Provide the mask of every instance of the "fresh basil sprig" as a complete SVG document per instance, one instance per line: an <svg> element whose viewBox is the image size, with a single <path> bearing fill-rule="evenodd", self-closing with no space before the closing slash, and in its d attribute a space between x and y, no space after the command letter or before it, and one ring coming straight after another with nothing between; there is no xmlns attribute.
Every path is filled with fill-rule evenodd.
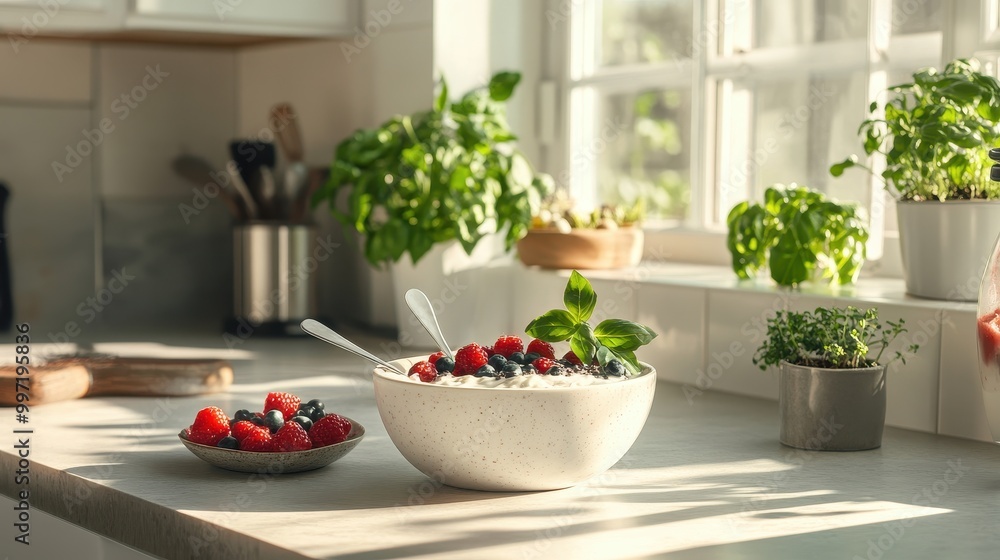
<svg viewBox="0 0 1000 560"><path fill-rule="evenodd" d="M635 350L653 340L658 335L647 327L630 321L619 319L606 319L593 328L588 322L596 307L597 297L590 282L578 272L573 270L564 293L564 304L567 309L553 309L532 320L525 330L528 335L550 343L568 341L573 352L585 364L591 363L595 357L602 366L613 360L621 361L632 375L640 374L641 368L635 355Z"/></svg>

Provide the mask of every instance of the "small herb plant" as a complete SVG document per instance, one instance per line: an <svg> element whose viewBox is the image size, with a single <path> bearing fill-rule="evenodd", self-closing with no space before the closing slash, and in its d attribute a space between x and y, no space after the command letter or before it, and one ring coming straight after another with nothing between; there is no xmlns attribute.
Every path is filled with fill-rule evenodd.
<svg viewBox="0 0 1000 560"><path fill-rule="evenodd" d="M529 323L525 330L528 335L550 343L568 341L574 354L585 364L589 364L596 358L602 366L615 359L622 362L631 375L637 375L642 371L634 351L653 340L658 335L646 326L620 319L606 319L593 328L588 322L596 307L597 297L589 281L574 269L564 291L564 304L567 309L553 309L541 315Z"/></svg>
<svg viewBox="0 0 1000 560"><path fill-rule="evenodd" d="M991 76L980 73L977 61L960 59L947 64L943 71L927 68L914 73L912 82L887 88L890 95L884 103L873 102L868 110L874 115L861 123L859 130L865 153L870 156L877 152L885 156L887 168L879 174L901 200L1000 199L1000 184L990 182L990 162L985 147L1000 144L1000 83ZM840 176L846 169L857 166L872 172L855 154L830 167L832 176Z"/></svg>
<svg viewBox="0 0 1000 560"><path fill-rule="evenodd" d="M850 204L840 204L826 199L822 194L791 183L788 187L775 185L765 190L763 204L744 201L736 205L727 216L728 233L727 245L732 257L732 267L739 278L748 279L755 277L761 268L769 265L771 278L780 285L791 286L810 280L827 279L833 284L848 284L856 282L866 255L866 245L869 235L856 207Z"/></svg>
<svg viewBox="0 0 1000 560"><path fill-rule="evenodd" d="M364 254L370 263L396 262L407 252L415 264L436 244L457 239L468 254L487 233L504 232L508 251L526 233L543 197L552 189L551 177L535 173L525 157L516 148L516 138L505 119L505 101L512 95L521 75L510 71L495 74L487 87L475 89L454 102L448 99L448 89L443 77L432 109L393 118L376 128L357 131L337 146L328 181L313 197L313 205L327 200L332 214L347 227L351 227L364 236ZM346 212L337 208L337 201L342 190L350 191Z"/></svg>
<svg viewBox="0 0 1000 560"><path fill-rule="evenodd" d="M903 318L896 322L887 320L883 322L879 320L876 308L862 310L852 306L842 308L818 308L813 312L778 311L775 317L769 319L767 323L767 336L753 358L753 363L763 370L770 366L777 366L783 361L802 366L838 369L865 368L879 365L888 365L897 360L905 364L906 355L915 353L920 346L912 343L904 352L898 351L884 364L880 361L888 345L906 331Z"/></svg>

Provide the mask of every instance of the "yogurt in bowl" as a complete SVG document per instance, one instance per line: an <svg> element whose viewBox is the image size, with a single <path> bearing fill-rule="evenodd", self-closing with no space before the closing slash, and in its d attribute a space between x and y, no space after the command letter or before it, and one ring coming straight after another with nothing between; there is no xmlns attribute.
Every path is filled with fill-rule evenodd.
<svg viewBox="0 0 1000 560"><path fill-rule="evenodd" d="M649 413L655 389L656 373L652 366L642 363L642 371L636 376L606 379L589 375L556 376L526 375L503 379L447 376L429 384L379 368L374 369L374 386L377 408L391 440L408 461L426 475L443 484L466 489L492 491L538 491L572 487L608 470L627 452L639 434ZM405 372L426 355L392 362Z"/></svg>

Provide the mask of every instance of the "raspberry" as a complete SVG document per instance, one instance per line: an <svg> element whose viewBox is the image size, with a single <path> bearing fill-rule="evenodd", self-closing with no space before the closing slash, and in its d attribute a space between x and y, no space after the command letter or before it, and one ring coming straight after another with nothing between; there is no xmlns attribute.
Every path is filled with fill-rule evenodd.
<svg viewBox="0 0 1000 560"><path fill-rule="evenodd" d="M577 357L575 353L571 350L566 353L563 357L563 359L568 361L575 365L579 366L582 365L582 361Z"/></svg>
<svg viewBox="0 0 1000 560"><path fill-rule="evenodd" d="M419 378L422 382L433 382L437 377L437 369L430 361L422 361L414 364L410 368L408 373L411 375L418 374Z"/></svg>
<svg viewBox="0 0 1000 560"><path fill-rule="evenodd" d="M208 407L199 411L196 416L194 423L190 426L188 439L195 443L214 446L225 437L229 435L229 418L222 410L217 407Z"/></svg>
<svg viewBox="0 0 1000 560"><path fill-rule="evenodd" d="M239 441L241 441L252 432L257 430L258 427L250 421L241 420L234 423L231 429L231 435Z"/></svg>
<svg viewBox="0 0 1000 560"><path fill-rule="evenodd" d="M312 448L312 442L304 428L296 422L288 422L274 435L273 440L275 451L289 452L290 451L304 451Z"/></svg>
<svg viewBox="0 0 1000 560"><path fill-rule="evenodd" d="M484 347L483 348L485 352L486 352L488 357L491 357L498 354L495 352L492 346L486 346Z"/></svg>
<svg viewBox="0 0 1000 560"><path fill-rule="evenodd" d="M345 418L336 414L329 414L314 424L308 433L314 447L319 447L326 446L342 442L346 440L352 428L350 422Z"/></svg>
<svg viewBox="0 0 1000 560"><path fill-rule="evenodd" d="M273 439L268 429L260 427L256 427L256 429L245 436L239 445L239 449L244 451L265 452L269 452L274 450Z"/></svg>
<svg viewBox="0 0 1000 560"><path fill-rule="evenodd" d="M537 339L533 339L529 344L525 352L526 354L535 353L542 357L554 360L555 358L555 353L552 345L544 341Z"/></svg>
<svg viewBox="0 0 1000 560"><path fill-rule="evenodd" d="M289 420L294 417L301 403L300 398L289 393L279 392L272 392L267 395L264 405L264 413L274 410L279 410L282 414L285 421Z"/></svg>
<svg viewBox="0 0 1000 560"><path fill-rule="evenodd" d="M542 357L533 361L532 364L538 371L539 373L543 374L547 373L550 368L555 365L555 361L553 359L546 357Z"/></svg>
<svg viewBox="0 0 1000 560"><path fill-rule="evenodd" d="M444 352L439 351L429 356L428 360L427 360L430 364L435 365L436 365L438 359L445 356Z"/></svg>
<svg viewBox="0 0 1000 560"><path fill-rule="evenodd" d="M456 354L456 363L453 375L458 376L471 374L487 363L488 357L487 352L475 342L460 348Z"/></svg>
<svg viewBox="0 0 1000 560"><path fill-rule="evenodd" d="M498 338L493 347L494 352L508 358L514 353L523 352L523 342L519 337L507 335L505 335Z"/></svg>

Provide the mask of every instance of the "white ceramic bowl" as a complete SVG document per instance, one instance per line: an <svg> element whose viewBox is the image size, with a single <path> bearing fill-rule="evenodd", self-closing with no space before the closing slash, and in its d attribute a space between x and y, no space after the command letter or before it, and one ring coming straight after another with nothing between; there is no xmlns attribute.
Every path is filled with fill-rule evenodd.
<svg viewBox="0 0 1000 560"><path fill-rule="evenodd" d="M380 368L374 369L374 391L380 416L392 441L405 458L423 473L441 483L467 489L493 491L533 491L566 488L580 483L609 469L627 452L641 431L650 410L655 388L656 374L652 367L645 364L640 376L616 382L564 388L478 388L445 386L416 382ZM426 356L392 362L405 370Z"/></svg>

